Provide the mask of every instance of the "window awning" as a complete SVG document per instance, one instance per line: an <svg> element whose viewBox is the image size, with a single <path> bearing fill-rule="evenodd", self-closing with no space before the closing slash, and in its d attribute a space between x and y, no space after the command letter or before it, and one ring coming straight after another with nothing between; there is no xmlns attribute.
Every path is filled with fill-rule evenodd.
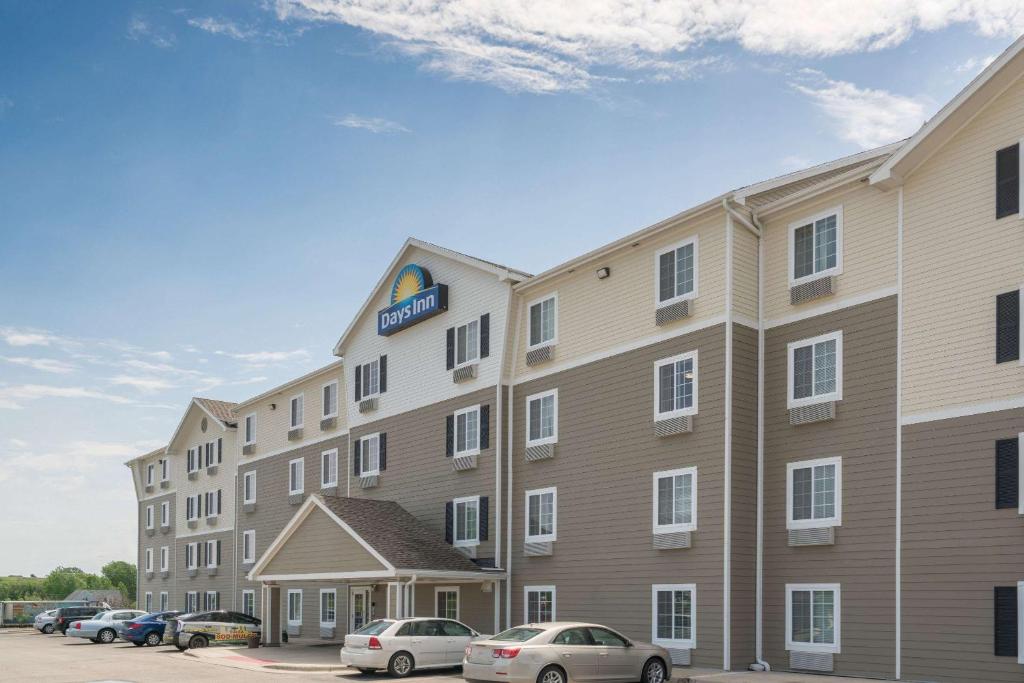
<svg viewBox="0 0 1024 683"><path fill-rule="evenodd" d="M466 581L491 581L502 578L504 572L500 569L482 568L439 538L438 534L395 502L341 497L324 497L314 494L306 499L288 523L247 574L248 579L254 581L342 580L347 581L376 580L395 580L416 576L418 580L440 579Z"/></svg>

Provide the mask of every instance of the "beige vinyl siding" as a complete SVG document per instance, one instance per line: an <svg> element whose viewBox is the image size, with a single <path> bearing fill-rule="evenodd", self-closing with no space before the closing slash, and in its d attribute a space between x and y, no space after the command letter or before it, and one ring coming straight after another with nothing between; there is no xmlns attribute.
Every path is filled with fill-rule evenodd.
<svg viewBox="0 0 1024 683"><path fill-rule="evenodd" d="M799 313L826 309L844 299L862 296L887 288L895 288L897 263L897 196L895 192L885 193L859 182L838 189L780 212L763 217L765 248L765 317L768 322ZM843 214L842 243L843 271L836 279L836 293L796 306L790 304L789 241L789 225L837 206L842 206Z"/></svg>
<svg viewBox="0 0 1024 683"><path fill-rule="evenodd" d="M730 554L731 600L731 661L733 670L744 670L755 658L757 513L757 331L742 325L733 325L733 398L731 467L731 550Z"/></svg>
<svg viewBox="0 0 1024 683"><path fill-rule="evenodd" d="M750 320L756 320L758 315L758 238L738 221L734 219L733 224L733 312L738 315L744 316Z"/></svg>
<svg viewBox="0 0 1024 683"><path fill-rule="evenodd" d="M532 373L549 369L552 363L531 368L524 365L528 342L528 304L558 292L557 339L554 365L572 363L586 356L638 342L654 335L670 333L673 328L708 320L725 312L725 218L719 210L703 218L686 222L681 226L600 260L580 267L541 286L526 289L517 294L517 307L525 308L518 318L519 349L515 361L515 375L518 380L528 379ZM660 250L693 236L699 236L697 296L691 303L691 316L683 321L660 327L655 324L656 300L655 254ZM604 266L611 268L611 277L598 281L595 270Z"/></svg>
<svg viewBox="0 0 1024 683"><path fill-rule="evenodd" d="M494 629L494 592L484 592L480 583L461 584L451 582L447 583L420 583L416 584L415 601L415 612L417 617L431 617L436 616L436 609L435 586L459 587L459 621L484 634L490 634Z"/></svg>
<svg viewBox="0 0 1024 683"><path fill-rule="evenodd" d="M288 617L287 594L289 589L302 589L302 620L299 637L314 640L320 638L320 589L334 589L336 593L335 609L336 613L335 636L333 642L340 641L348 631L349 618L348 605L349 585L340 582L320 581L313 582L304 581L300 582L284 582L280 584L281 598L280 623L283 629L288 629ZM258 586L255 593L256 617L262 618L262 607L260 591ZM241 609L241 593L239 590L238 599L239 612Z"/></svg>
<svg viewBox="0 0 1024 683"><path fill-rule="evenodd" d="M997 586L1014 586L1024 578L1024 522L1015 509L995 509L995 442L1024 433L1024 408L903 427L903 560L902 564L903 638L903 675L905 679L979 683L1006 683L1021 681L1024 669L1014 657L994 656L993 589Z"/></svg>
<svg viewBox="0 0 1024 683"><path fill-rule="evenodd" d="M1024 82L1018 81L907 179L904 191L904 318L903 413L905 417L920 412L1024 395L1024 366L1015 362L995 364L995 295L1017 289L1024 283L1024 225L1015 215L995 220L995 151L1016 143L1024 136Z"/></svg>
<svg viewBox="0 0 1024 683"><path fill-rule="evenodd" d="M556 619L584 620L607 624L642 642L651 640L651 588L653 584L696 583L696 648L693 653L694 667L722 667L723 486L724 400L724 324L515 386L513 435L512 622L522 620L524 585L556 585ZM693 433L659 438L653 432L654 361L698 349L698 408ZM652 548L653 472L697 466L697 525L690 548L661 551ZM532 462L524 461L525 401L528 394L558 388L558 441L554 458ZM525 490L557 486L557 537L551 557L523 556Z"/></svg>
<svg viewBox="0 0 1024 683"><path fill-rule="evenodd" d="M222 424L194 403L189 406L181 431L170 447L172 454L171 477L176 483L176 516L174 522L178 537L185 537L231 529L234 522L234 479L237 456L235 428L222 429ZM206 444L219 438L223 439L222 461L215 474L210 474L205 467L205 457L195 479L187 479L187 452L189 448ZM222 489L221 511L214 526L208 525L206 518L207 507L204 497L202 512L196 529L189 529L186 522L186 497L204 493ZM208 429L202 432L202 422L205 417Z"/></svg>
<svg viewBox="0 0 1024 683"><path fill-rule="evenodd" d="M895 676L895 573L896 417L895 392L897 305L895 295L890 297L766 331L765 346L765 425L764 536L764 654L773 669L787 670L789 661L785 646L785 584L790 583L839 583L841 587L841 653L834 655L835 673L848 676ZM787 407L787 343L835 331L843 330L843 399L837 403L835 421L790 426ZM842 457L842 526L835 529L835 546L788 547L786 496L787 463L835 456Z"/></svg>
<svg viewBox="0 0 1024 683"><path fill-rule="evenodd" d="M323 573L345 571L371 571L384 570L384 565L359 544L355 538L340 526L317 506L302 522L287 540L279 553L267 564L262 573L267 575Z"/></svg>

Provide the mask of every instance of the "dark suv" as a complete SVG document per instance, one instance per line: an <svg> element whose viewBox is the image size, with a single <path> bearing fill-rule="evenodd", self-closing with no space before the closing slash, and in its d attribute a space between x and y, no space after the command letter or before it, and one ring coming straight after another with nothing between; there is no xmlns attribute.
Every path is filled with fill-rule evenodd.
<svg viewBox="0 0 1024 683"><path fill-rule="evenodd" d="M101 612L106 611L107 608L92 606L94 607L69 607L59 608L56 612L54 620L54 626L63 636L73 621L89 619Z"/></svg>

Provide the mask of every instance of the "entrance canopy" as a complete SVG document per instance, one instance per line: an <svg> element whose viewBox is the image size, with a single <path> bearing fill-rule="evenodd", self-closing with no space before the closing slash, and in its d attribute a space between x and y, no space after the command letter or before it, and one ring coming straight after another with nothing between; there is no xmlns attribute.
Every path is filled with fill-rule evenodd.
<svg viewBox="0 0 1024 683"><path fill-rule="evenodd" d="M419 580L444 580L464 582L493 581L502 577L503 570L481 568L464 555L439 539L436 533L395 502L341 497L324 497L314 494L308 497L282 531L247 574L248 580L265 582L334 580L358 582L392 581L415 577Z"/></svg>

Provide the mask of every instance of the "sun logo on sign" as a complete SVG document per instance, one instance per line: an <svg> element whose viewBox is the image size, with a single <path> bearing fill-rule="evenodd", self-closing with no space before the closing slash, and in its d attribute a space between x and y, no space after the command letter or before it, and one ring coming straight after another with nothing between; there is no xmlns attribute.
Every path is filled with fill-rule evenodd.
<svg viewBox="0 0 1024 683"><path fill-rule="evenodd" d="M391 293L391 303L394 304L405 300L430 287L430 276L425 270L414 264L409 264L402 268L397 275L394 281Z"/></svg>

